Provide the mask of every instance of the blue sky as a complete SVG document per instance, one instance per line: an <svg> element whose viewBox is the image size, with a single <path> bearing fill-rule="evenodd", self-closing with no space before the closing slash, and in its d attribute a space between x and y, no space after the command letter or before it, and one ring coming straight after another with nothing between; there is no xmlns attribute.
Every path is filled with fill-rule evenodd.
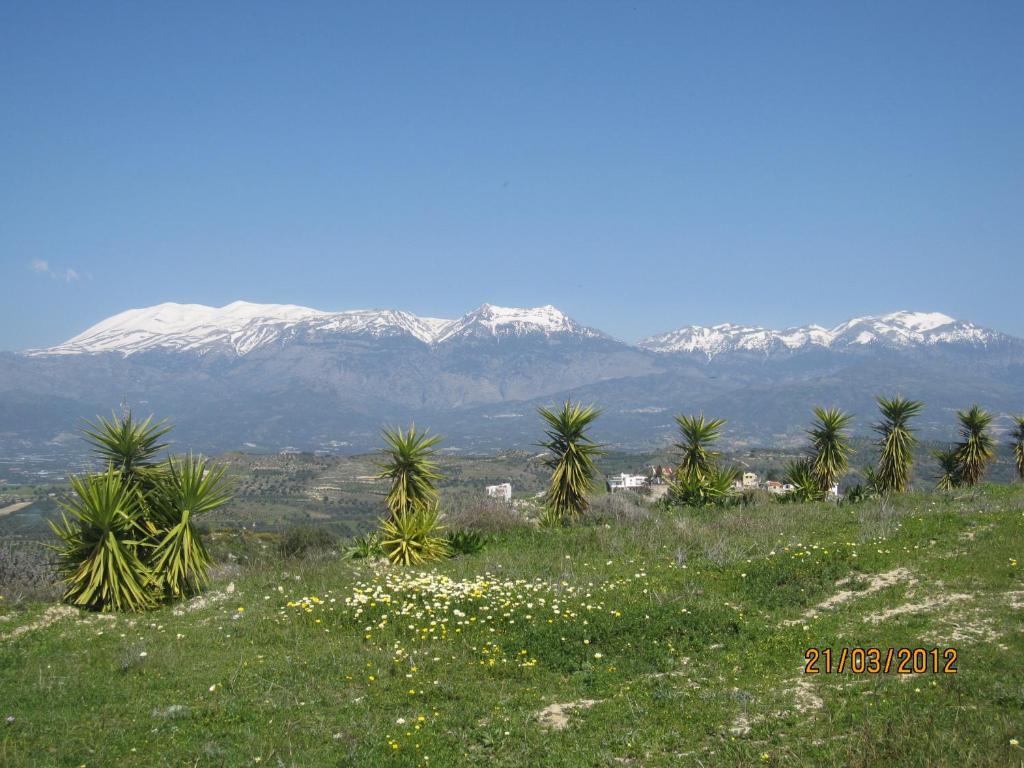
<svg viewBox="0 0 1024 768"><path fill-rule="evenodd" d="M0 3L0 350L52 344L119 310L167 301L225 304L236 299L302 304L325 309L396 307L431 316L455 316L484 302L518 306L554 303L579 320L629 340L691 323L830 324L858 314L898 309L938 310L1024 336L1024 4L1018 2L702 3L46 3Z"/></svg>

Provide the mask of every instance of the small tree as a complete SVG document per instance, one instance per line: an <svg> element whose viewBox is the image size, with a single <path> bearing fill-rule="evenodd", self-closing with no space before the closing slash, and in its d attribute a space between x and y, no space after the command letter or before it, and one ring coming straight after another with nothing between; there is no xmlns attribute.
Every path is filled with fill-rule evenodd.
<svg viewBox="0 0 1024 768"><path fill-rule="evenodd" d="M961 439L956 448L957 470L956 476L958 485L970 487L977 485L983 477L988 464L994 457L994 442L988 431L993 418L991 414L983 410L976 403L968 411L958 411L959 428Z"/></svg>
<svg viewBox="0 0 1024 768"><path fill-rule="evenodd" d="M675 419L680 431L681 441L674 446L681 451L680 462L668 495L669 502L691 506L702 506L725 503L732 495L732 486L738 474L736 469L718 467L720 454L711 447L720 437L725 419L705 419L704 414L695 416L677 415Z"/></svg>
<svg viewBox="0 0 1024 768"><path fill-rule="evenodd" d="M957 449L953 446L945 450L939 450L933 451L932 455L937 460L939 467L939 473L936 477L936 489L944 491L949 491L959 485L959 473Z"/></svg>
<svg viewBox="0 0 1024 768"><path fill-rule="evenodd" d="M719 439L722 427L725 423L724 419L705 420L704 414L696 416L678 415L674 418L681 433L681 442L674 444L682 453L678 470L680 474L688 474L699 478L708 473L716 464L719 454L710 447Z"/></svg>
<svg viewBox="0 0 1024 768"><path fill-rule="evenodd" d="M910 419L918 415L924 406L921 402L906 399L899 395L891 399L880 397L876 398L883 419L872 428L879 434L878 445L880 453L877 471L873 473L871 480L876 490L881 493L903 493L909 485L913 460L913 451L918 442L908 424Z"/></svg>
<svg viewBox="0 0 1024 768"><path fill-rule="evenodd" d="M848 469L850 455L853 453L846 430L853 417L835 408L824 409L817 406L814 410L816 421L807 432L811 439L810 456L810 471L813 478L822 494L826 494L838 482Z"/></svg>
<svg viewBox="0 0 1024 768"><path fill-rule="evenodd" d="M593 490L596 471L595 458L604 454L604 450L588 436L587 431L601 413L591 405L586 406L566 401L558 411L542 407L537 410L547 427L545 434L547 439L538 445L550 452L545 464L553 471L545 498L545 514L543 521L549 524L558 524L581 517L588 507L587 494Z"/></svg>
<svg viewBox="0 0 1024 768"><path fill-rule="evenodd" d="M1019 479L1024 479L1024 415L1018 415L1013 417L1015 424L1012 434L1012 443L1014 460Z"/></svg>
<svg viewBox="0 0 1024 768"><path fill-rule="evenodd" d="M391 518L436 504L438 496L435 483L441 476L433 459L440 436L430 436L427 431L418 431L413 423L406 431L399 429L385 429L382 433L386 446L382 449L385 459L380 467L381 471L378 478L391 480L391 486L386 498L386 502Z"/></svg>
<svg viewBox="0 0 1024 768"><path fill-rule="evenodd" d="M418 431L413 424L405 431L398 429L385 429L382 434L386 444L379 478L392 480L386 500L389 516L381 521L379 536L380 547L393 563L404 565L417 565L442 558L449 553L439 520L438 493L434 482L441 479L434 457L441 436L432 436L426 431Z"/></svg>

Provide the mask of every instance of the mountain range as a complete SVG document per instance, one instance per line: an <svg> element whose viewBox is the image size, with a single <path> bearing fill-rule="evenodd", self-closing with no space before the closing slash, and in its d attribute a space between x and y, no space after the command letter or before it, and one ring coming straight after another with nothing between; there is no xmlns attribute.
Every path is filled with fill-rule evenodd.
<svg viewBox="0 0 1024 768"><path fill-rule="evenodd" d="M673 413L702 411L729 419L726 434L729 444L789 445L800 441L813 404L836 405L856 412L859 431L868 432L874 416L873 395L898 392L927 401L929 407L919 424L923 434L938 439L952 438L954 411L976 401L1002 414L1024 410L1024 340L935 312L900 312L855 318L831 328L814 325L779 330L741 325L688 326L630 344L575 321L553 306L522 309L484 305L456 319L426 318L399 310L324 311L291 305L238 302L222 307L170 303L118 313L57 346L0 356L0 450L35 450L64 440L82 419L109 412L124 400L139 411L152 411L177 423L176 438L203 450L296 448L355 451L377 446L379 426L415 420L447 435L451 448L482 449L528 445L539 437L535 406L568 397L595 402L605 410L596 436L624 447L650 447L671 441Z"/></svg>

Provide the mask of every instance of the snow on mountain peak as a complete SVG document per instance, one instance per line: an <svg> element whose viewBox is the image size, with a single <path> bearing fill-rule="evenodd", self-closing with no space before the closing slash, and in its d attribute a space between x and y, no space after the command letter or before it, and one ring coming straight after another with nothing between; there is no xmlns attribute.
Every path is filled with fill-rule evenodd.
<svg viewBox="0 0 1024 768"><path fill-rule="evenodd" d="M882 316L880 319L885 322L897 323L909 329L921 332L932 330L938 327L956 322L954 318L942 313L934 312L930 313L901 311Z"/></svg>
<svg viewBox="0 0 1024 768"><path fill-rule="evenodd" d="M127 310L104 320L62 344L33 354L69 354L115 352L127 355L155 349L203 352L218 350L244 355L266 344L288 340L302 333L317 338L332 334L383 337L410 336L426 344L437 344L454 337L570 333L600 337L598 332L582 327L551 305L534 308L508 308L486 304L456 320L420 317L401 310L354 310L330 312L293 305L265 304L237 301L222 307L213 307L196 304L165 303L146 308Z"/></svg>
<svg viewBox="0 0 1024 768"><path fill-rule="evenodd" d="M602 336L599 332L584 327L578 324L552 305L530 308L510 308L488 304L484 304L447 326L439 334L436 341L441 342L458 337L477 337L520 336L533 333L541 333L545 335L567 333L593 337Z"/></svg>
<svg viewBox="0 0 1024 768"><path fill-rule="evenodd" d="M120 312L58 346L29 354L73 354L113 352L128 355L150 350L188 351L202 354L218 351L242 356L268 344L279 344L298 338L320 340L333 337L411 338L432 346L453 340L566 335L581 338L609 338L599 331L579 324L552 305L520 309L485 304L457 319L425 318L400 310L378 309L329 312L289 304L265 304L237 301L222 307L169 303ZM942 344L986 345L1002 335L936 312L899 311L886 314L853 318L832 328L810 325L780 330L728 323L707 326L692 325L639 341L638 346L653 352L699 354L709 359L727 352L769 353L810 348L854 349L871 345L896 348Z"/></svg>
<svg viewBox="0 0 1024 768"><path fill-rule="evenodd" d="M655 352L672 353L682 352L703 354L709 359L724 352L745 351L770 352L783 349L793 350L812 347L839 348L878 344L890 347L927 346L943 343L985 344L997 338L998 334L940 313L899 311L887 314L854 318L829 329L816 325L779 330L724 324L709 327L691 326L641 340L638 346Z"/></svg>

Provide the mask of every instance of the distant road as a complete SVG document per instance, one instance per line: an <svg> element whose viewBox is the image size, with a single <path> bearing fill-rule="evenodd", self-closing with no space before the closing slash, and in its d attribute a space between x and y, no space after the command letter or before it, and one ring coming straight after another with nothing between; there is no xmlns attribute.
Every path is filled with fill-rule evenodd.
<svg viewBox="0 0 1024 768"><path fill-rule="evenodd" d="M10 505L6 507L0 508L0 518L15 513L30 506L35 502L29 501L27 502L23 502Z"/></svg>

